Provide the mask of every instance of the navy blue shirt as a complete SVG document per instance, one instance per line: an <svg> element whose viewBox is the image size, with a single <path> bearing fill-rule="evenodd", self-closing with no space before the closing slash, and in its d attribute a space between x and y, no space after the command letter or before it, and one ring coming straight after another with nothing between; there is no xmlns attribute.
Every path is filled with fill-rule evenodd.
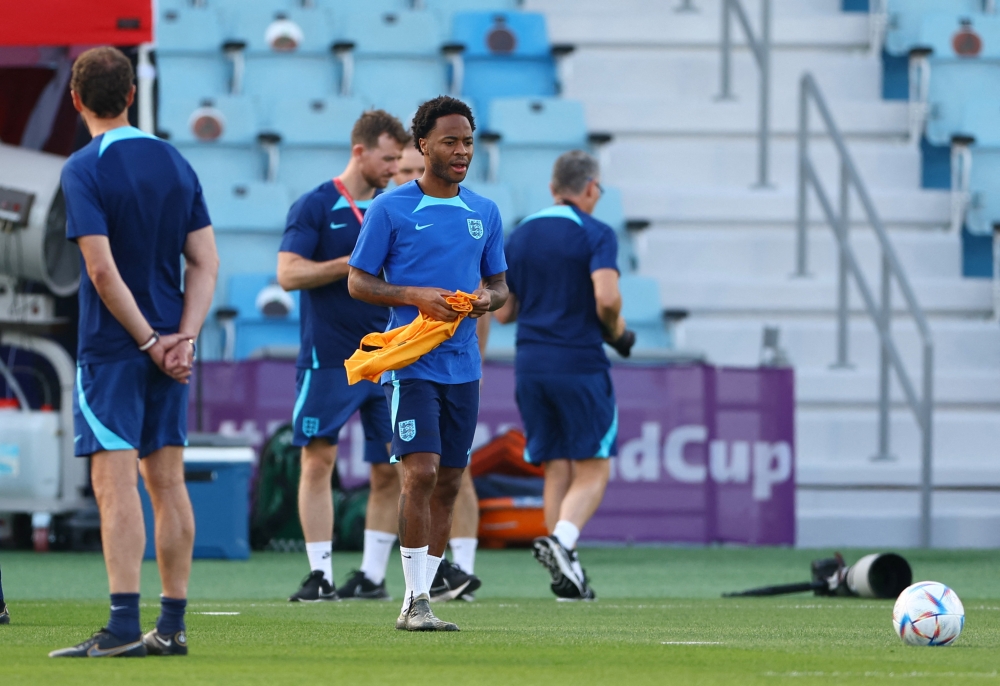
<svg viewBox="0 0 1000 686"><path fill-rule="evenodd" d="M411 181L374 199L366 214L359 239L350 261L350 265L376 276L384 269L387 283L404 286L433 287L470 293L479 288L481 279L507 271L503 248L503 227L499 212L494 202L463 187L454 198L438 198L425 195L416 181ZM454 336L407 367L383 375L382 383L403 379L421 379L448 384L467 383L481 378L481 365L475 319L466 318L459 325ZM415 306L391 308L389 329L407 325L420 314Z"/></svg>
<svg viewBox="0 0 1000 686"><path fill-rule="evenodd" d="M115 264L144 316L155 330L164 334L177 333L183 309L183 294L181 288L181 257L188 234L211 224L197 176L185 159L169 144L132 127L120 127L98 136L68 159L62 171L61 182L67 210L67 236L71 241L87 235L107 235ZM78 362L88 364L120 361L143 355L130 335L105 306L89 278L84 265L79 292L79 325Z"/></svg>
<svg viewBox="0 0 1000 686"><path fill-rule="evenodd" d="M344 361L356 351L362 338L369 333L385 331L389 316L388 309L353 299L348 292L347 278L315 288L302 290L300 302L301 346L297 362L298 368L326 368L343 367ZM340 194L331 180L304 194L290 209L280 250L294 253L312 261L323 262L350 255L355 248L361 227L347 199ZM363 213L373 200L355 200L356 205Z"/></svg>
<svg viewBox="0 0 1000 686"><path fill-rule="evenodd" d="M575 207L564 205L556 205L525 218L507 240L506 254L509 265L507 281L510 290L517 298L519 303L515 369L517 373L592 373L607 369L610 364L603 348L602 329L596 310L592 273L601 268L617 269L617 240L612 228Z"/></svg>

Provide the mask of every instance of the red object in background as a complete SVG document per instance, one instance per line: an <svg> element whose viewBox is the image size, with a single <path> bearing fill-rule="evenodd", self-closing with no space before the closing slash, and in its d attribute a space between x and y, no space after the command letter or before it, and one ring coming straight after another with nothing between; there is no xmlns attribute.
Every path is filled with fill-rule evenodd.
<svg viewBox="0 0 1000 686"><path fill-rule="evenodd" d="M0 410L5 409L19 409L20 406L16 398L0 398Z"/></svg>
<svg viewBox="0 0 1000 686"><path fill-rule="evenodd" d="M470 465L470 470L473 478L492 473L502 474L512 476L521 476L544 477L544 471L542 467L525 462L523 458L526 442L523 432L518 429L512 429L497 437L473 453Z"/></svg>
<svg viewBox="0 0 1000 686"><path fill-rule="evenodd" d="M4 2L0 22L0 46L62 45L111 45L120 46L135 45L152 41L152 4L149 0L38 0Z"/></svg>
<svg viewBox="0 0 1000 686"><path fill-rule="evenodd" d="M537 504L538 498L493 498L479 501L480 511L480 520L478 534L480 546L484 548L502 548L510 546L529 546L535 538L548 535L548 531L545 525L543 508Z"/></svg>

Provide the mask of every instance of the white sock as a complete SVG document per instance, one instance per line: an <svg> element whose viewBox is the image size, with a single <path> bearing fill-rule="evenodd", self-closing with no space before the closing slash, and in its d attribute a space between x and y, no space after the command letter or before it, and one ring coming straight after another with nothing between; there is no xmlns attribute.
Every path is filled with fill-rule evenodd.
<svg viewBox="0 0 1000 686"><path fill-rule="evenodd" d="M414 599L422 593L426 587L427 554L428 546L424 546L420 548L407 548L400 545L400 550L406 588L404 595L402 611L406 611L410 605L411 598Z"/></svg>
<svg viewBox="0 0 1000 686"><path fill-rule="evenodd" d="M566 549L571 550L575 548L581 531L572 523L566 520L559 520L556 525L552 534Z"/></svg>
<svg viewBox="0 0 1000 686"><path fill-rule="evenodd" d="M429 594L431 586L436 575L442 559L442 557L436 557L428 554L427 559L427 566L425 578L425 584L423 592Z"/></svg>
<svg viewBox="0 0 1000 686"><path fill-rule="evenodd" d="M479 539L470 537L451 538L449 543L453 554L452 559L453 564L457 565L460 569L468 574L474 574L474 569L475 557Z"/></svg>
<svg viewBox="0 0 1000 686"><path fill-rule="evenodd" d="M324 579L329 583L333 584L332 558L332 541L306 543L306 550L312 572L318 570L323 572Z"/></svg>
<svg viewBox="0 0 1000 686"><path fill-rule="evenodd" d="M367 578L377 585L382 583L385 578L388 563L392 547L396 539L396 534L375 530L364 529L364 541L363 556L360 570L364 573Z"/></svg>

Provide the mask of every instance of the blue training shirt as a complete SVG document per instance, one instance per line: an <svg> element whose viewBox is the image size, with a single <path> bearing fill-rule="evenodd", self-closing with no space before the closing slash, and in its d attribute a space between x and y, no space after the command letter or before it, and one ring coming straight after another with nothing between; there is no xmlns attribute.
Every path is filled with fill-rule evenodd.
<svg viewBox="0 0 1000 686"><path fill-rule="evenodd" d="M300 307L301 346L297 362L298 368L342 368L345 360L355 352L364 336L374 331L384 331L389 319L388 309L355 300L350 296L346 278L315 288L301 290ZM361 227L347 199L340 194L331 180L302 195L289 211L280 251L291 252L313 261L322 262L350 255L356 245ZM355 200L356 205L363 213L373 200Z"/></svg>
<svg viewBox="0 0 1000 686"><path fill-rule="evenodd" d="M376 276L384 269L387 283L403 286L433 287L470 293L479 288L481 280L506 271L503 243L503 228L499 212L494 202L463 187L454 198L438 198L425 195L416 181L412 181L374 199L366 214L358 242L350 260L350 265ZM423 379L439 383L460 384L478 380L481 376L481 360L478 348L475 320L467 318L460 323L454 336L409 366L383 375L382 382L400 379ZM420 314L415 306L391 308L389 329L409 324Z"/></svg>
<svg viewBox="0 0 1000 686"><path fill-rule="evenodd" d="M507 276L508 286L519 302L515 368L517 373L593 373L608 369L610 363L603 348L602 327L598 317L591 273L602 268L617 269L617 239L612 228L573 206L556 205L525 218L508 239L506 253L510 267Z"/></svg>
<svg viewBox="0 0 1000 686"><path fill-rule="evenodd" d="M119 127L98 136L68 159L60 176L67 210L67 236L71 241L87 235L107 235L116 266L150 325L161 334L177 333L183 309L183 293L181 289L181 257L188 234L211 224L198 178L188 163L170 144L132 127ZM79 294L79 327L78 362L88 364L120 361L143 355L133 338L106 308L83 266Z"/></svg>

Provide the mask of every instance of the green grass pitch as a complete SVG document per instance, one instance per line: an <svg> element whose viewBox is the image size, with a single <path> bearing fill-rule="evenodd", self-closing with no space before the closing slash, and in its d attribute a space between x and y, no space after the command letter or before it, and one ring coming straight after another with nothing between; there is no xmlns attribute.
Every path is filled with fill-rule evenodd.
<svg viewBox="0 0 1000 686"><path fill-rule="evenodd" d="M891 601L816 598L807 594L764 599L721 599L719 593L759 585L807 580L809 561L832 551L718 548L586 548L581 555L600 598L596 603L555 603L547 589L547 575L525 550L480 551L476 568L484 583L476 602L435 606L439 615L462 626L459 634L410 634L392 629L400 604L347 602L303 606L284 602L306 571L304 554L257 554L248 562L196 561L193 573L187 624L192 655L185 658L130 660L50 660L46 652L78 642L107 621L107 601L103 562L96 554L0 553L4 587L13 624L0 627L0 684L194 684L199 683L360 685L405 683L490 684L753 684L1000 683L1000 551L904 551L918 580L935 579L955 588L967 610L966 629L956 645L944 648L913 648L902 645L891 629ZM146 563L143 582L143 627L151 627L157 612L158 577L154 565ZM335 573L339 581L360 562L358 554L336 554ZM389 589L399 596L403 585L397 554L390 564ZM868 551L843 551L850 562Z"/></svg>

